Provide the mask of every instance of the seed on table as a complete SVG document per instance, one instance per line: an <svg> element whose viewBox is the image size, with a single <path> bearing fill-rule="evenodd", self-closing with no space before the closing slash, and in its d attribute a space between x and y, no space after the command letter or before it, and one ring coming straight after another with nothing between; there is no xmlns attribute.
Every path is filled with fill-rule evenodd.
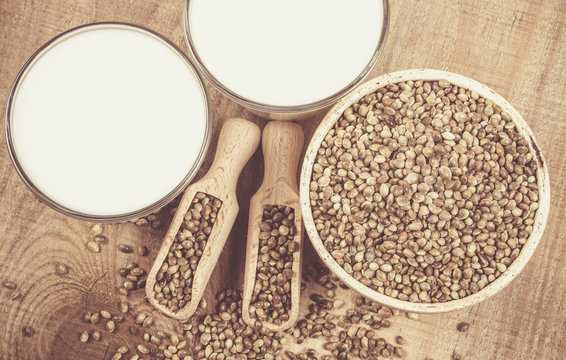
<svg viewBox="0 0 566 360"><path fill-rule="evenodd" d="M101 317L105 319L111 319L112 317L112 316L108 311L102 310L100 312Z"/></svg>
<svg viewBox="0 0 566 360"><path fill-rule="evenodd" d="M115 325L114 321L110 320L106 322L105 326L106 330L112 333L115 329Z"/></svg>
<svg viewBox="0 0 566 360"><path fill-rule="evenodd" d="M118 352L114 353L111 359L112 360L121 360L122 358L122 354Z"/></svg>
<svg viewBox="0 0 566 360"><path fill-rule="evenodd" d="M396 336L395 338L395 342L399 345L405 345L406 343L405 339L401 336Z"/></svg>
<svg viewBox="0 0 566 360"><path fill-rule="evenodd" d="M99 313L95 313L91 315L90 320L90 321L92 324L96 324L100 322L100 315Z"/></svg>
<svg viewBox="0 0 566 360"><path fill-rule="evenodd" d="M146 318L148 316L144 313L141 313L136 316L136 323L141 325Z"/></svg>
<svg viewBox="0 0 566 360"><path fill-rule="evenodd" d="M131 253L133 252L133 248L129 245L125 244L118 244L118 250L124 253Z"/></svg>
<svg viewBox="0 0 566 360"><path fill-rule="evenodd" d="M62 263L57 263L55 267L55 271L57 275L62 276L66 275L69 271L69 267L66 265Z"/></svg>
<svg viewBox="0 0 566 360"><path fill-rule="evenodd" d="M138 328L134 326L130 326L129 329L129 333L132 335L137 336L139 333L139 328Z"/></svg>
<svg viewBox="0 0 566 360"><path fill-rule="evenodd" d="M124 354L128 352L129 351L128 347L124 346L119 347L116 351L119 353Z"/></svg>
<svg viewBox="0 0 566 360"><path fill-rule="evenodd" d="M396 346L394 350L395 355L400 358L404 358L406 356L406 352L402 347Z"/></svg>
<svg viewBox="0 0 566 360"><path fill-rule="evenodd" d="M91 312L88 312L83 315L83 321L89 323L87 322L91 322L90 321L92 314Z"/></svg>
<svg viewBox="0 0 566 360"><path fill-rule="evenodd" d="M128 296L129 294L129 290L123 287L120 287L118 290L118 291L121 295Z"/></svg>
<svg viewBox="0 0 566 360"><path fill-rule="evenodd" d="M92 336L94 340L99 341L101 339L101 335L100 331L96 330L94 332L93 330Z"/></svg>
<svg viewBox="0 0 566 360"><path fill-rule="evenodd" d="M125 314L126 313L129 311L129 303L123 300L119 302L120 312Z"/></svg>
<svg viewBox="0 0 566 360"><path fill-rule="evenodd" d="M83 331L80 335L80 337L79 338L82 343L84 343L88 342L89 338L89 335L87 331Z"/></svg>
<svg viewBox="0 0 566 360"><path fill-rule="evenodd" d="M140 359L139 355L135 354L136 355L132 355L130 358L129 356L129 360L140 360Z"/></svg>
<svg viewBox="0 0 566 360"><path fill-rule="evenodd" d="M21 295L21 293L17 291L12 291L10 295L10 298L13 300L17 300Z"/></svg>
<svg viewBox="0 0 566 360"><path fill-rule="evenodd" d="M145 346L142 344L138 344L136 347L136 348L140 353L145 354L149 354L149 349Z"/></svg>
<svg viewBox="0 0 566 360"><path fill-rule="evenodd" d="M93 241L88 241L86 245L87 249L91 252L96 253L100 252L100 248L98 243Z"/></svg>
<svg viewBox="0 0 566 360"><path fill-rule="evenodd" d="M406 315L409 319L418 320L419 320L419 314L417 313L407 312Z"/></svg>
<svg viewBox="0 0 566 360"><path fill-rule="evenodd" d="M208 308L207 307L207 302L204 298L200 300L199 304L199 308L204 309Z"/></svg>
<svg viewBox="0 0 566 360"><path fill-rule="evenodd" d="M8 289L12 290L16 289L17 286L16 283L15 283L11 281L5 281L3 282L2 283L3 287L4 287Z"/></svg>
<svg viewBox="0 0 566 360"><path fill-rule="evenodd" d="M144 270L138 267L137 267L130 270L130 274L134 275L135 276L140 276L144 274Z"/></svg>
<svg viewBox="0 0 566 360"><path fill-rule="evenodd" d="M143 327L149 327L152 323L153 325L153 318L150 316L149 316L145 318L142 324Z"/></svg>
<svg viewBox="0 0 566 360"><path fill-rule="evenodd" d="M25 337L33 337L35 333L35 329L33 327L29 326L25 326L22 328L22 332Z"/></svg>
<svg viewBox="0 0 566 360"><path fill-rule="evenodd" d="M466 322L462 322L457 325L457 327L458 331L463 332L467 332L469 330L470 326L470 324Z"/></svg>
<svg viewBox="0 0 566 360"><path fill-rule="evenodd" d="M94 237L95 242L96 242L100 244L102 243L106 243L107 242L107 238L105 236L101 235L98 235Z"/></svg>
<svg viewBox="0 0 566 360"><path fill-rule="evenodd" d="M146 256L147 254L147 249L146 247L142 245L138 245L136 248L137 250L137 254L141 256Z"/></svg>
<svg viewBox="0 0 566 360"><path fill-rule="evenodd" d="M152 335L150 337L150 342L156 345L159 345L161 343L161 339L159 337Z"/></svg>
<svg viewBox="0 0 566 360"><path fill-rule="evenodd" d="M102 225L97 223L92 225L90 231L91 235L96 236L102 234L103 230Z"/></svg>

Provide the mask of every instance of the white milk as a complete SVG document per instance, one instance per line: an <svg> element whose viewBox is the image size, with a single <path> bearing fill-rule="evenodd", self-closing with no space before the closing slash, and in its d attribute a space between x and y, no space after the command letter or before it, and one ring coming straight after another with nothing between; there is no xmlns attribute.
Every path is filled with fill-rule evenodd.
<svg viewBox="0 0 566 360"><path fill-rule="evenodd" d="M163 42L145 32L132 27L107 26L95 28L89 27L59 41L36 60L20 83L12 109L12 135L16 155L25 173L36 187L53 201L72 210L96 216L110 216L137 211L158 201L179 185L194 165L204 142L207 117L205 99L198 79L189 65L177 52Z"/></svg>
<svg viewBox="0 0 566 360"><path fill-rule="evenodd" d="M226 87L241 96L262 104L281 106L303 105L323 99L339 92L360 75L374 54L381 35L384 10L382 0L190 0L188 23L195 50L204 65L214 77Z"/></svg>

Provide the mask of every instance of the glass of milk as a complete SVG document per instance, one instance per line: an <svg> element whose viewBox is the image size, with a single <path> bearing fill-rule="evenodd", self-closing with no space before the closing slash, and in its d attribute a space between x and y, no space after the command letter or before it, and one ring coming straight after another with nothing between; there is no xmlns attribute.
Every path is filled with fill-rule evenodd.
<svg viewBox="0 0 566 360"><path fill-rule="evenodd" d="M129 24L117 23L95 23L74 28L52 39L31 56L17 76L8 99L5 126L8 150L18 173L28 187L45 203L64 214L83 220L101 222L120 222L148 215L170 202L189 184L202 162L209 143L211 125L206 93L201 80L188 58L173 44L153 31Z"/></svg>
<svg viewBox="0 0 566 360"><path fill-rule="evenodd" d="M312 116L318 110L325 109L352 90L363 81L377 62L386 41L389 19L388 0L185 0L184 27L188 47L199 69L214 86L227 97L264 118L282 120L296 120Z"/></svg>

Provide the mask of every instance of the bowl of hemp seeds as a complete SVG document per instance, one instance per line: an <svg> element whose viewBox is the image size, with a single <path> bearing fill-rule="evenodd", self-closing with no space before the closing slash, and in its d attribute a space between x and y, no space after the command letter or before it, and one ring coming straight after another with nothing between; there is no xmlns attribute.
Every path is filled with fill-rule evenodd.
<svg viewBox="0 0 566 360"><path fill-rule="evenodd" d="M405 311L432 313L450 311L477 303L497 293L521 272L540 242L548 215L550 196L549 178L546 164L531 130L521 116L505 99L477 81L449 72L424 69L389 73L366 82L336 104L326 115L312 137L303 162L300 185L300 196L305 228L315 249L327 266L347 285L373 301Z"/></svg>

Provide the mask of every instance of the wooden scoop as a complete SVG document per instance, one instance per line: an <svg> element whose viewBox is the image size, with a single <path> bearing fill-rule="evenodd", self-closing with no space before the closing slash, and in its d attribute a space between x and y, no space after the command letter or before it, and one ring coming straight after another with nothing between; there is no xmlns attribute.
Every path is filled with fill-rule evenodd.
<svg viewBox="0 0 566 360"><path fill-rule="evenodd" d="M262 184L250 201L250 210L247 241L243 296L243 318L246 323L253 326L256 320L250 316L250 305L256 278L256 268L258 259L260 226L262 219L264 207L268 205L287 206L294 209L294 216L295 235L294 240L299 244L298 248L293 254L291 286L291 307L289 311L289 319L279 325L266 321L262 321L262 325L273 331L279 331L291 327L296 321L298 316L301 280L301 274L303 227L297 184L297 171L299 158L302 150L304 137L301 127L297 124L285 121L269 122L263 130L262 146L264 157L264 176Z"/></svg>
<svg viewBox="0 0 566 360"><path fill-rule="evenodd" d="M220 132L217 149L214 160L208 172L204 177L187 188L177 210L148 276L146 288L146 294L151 304L166 315L179 320L188 320L195 312L220 254L233 225L239 209L236 196L236 187L238 178L244 166L258 147L260 136L260 130L258 126L248 121L241 119L229 119L223 126ZM161 305L155 298L156 294L154 290L157 275L163 263L167 259L168 253L182 224L193 199L198 192L206 193L219 199L222 203L200 259L193 273L191 300L175 313L165 305Z"/></svg>

